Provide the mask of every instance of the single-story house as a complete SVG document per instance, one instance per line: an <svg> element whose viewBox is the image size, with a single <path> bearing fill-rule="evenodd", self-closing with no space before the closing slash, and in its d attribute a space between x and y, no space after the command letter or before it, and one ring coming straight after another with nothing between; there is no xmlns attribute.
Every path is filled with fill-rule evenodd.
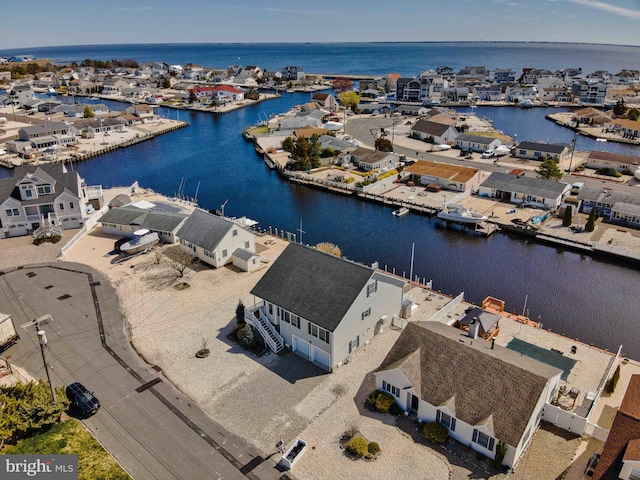
<svg viewBox="0 0 640 480"><path fill-rule="evenodd" d="M492 459L503 454L502 465L514 468L539 424L546 404L553 400L559 388L562 371L512 350L492 343L438 322L410 322L375 372L376 389L390 393L401 410L414 412L423 422L436 422L446 426L450 437Z"/></svg>
<svg viewBox="0 0 640 480"><path fill-rule="evenodd" d="M430 110L426 107L421 105L411 105L401 104L396 107L395 112L401 113L405 115L420 116L424 115Z"/></svg>
<svg viewBox="0 0 640 480"><path fill-rule="evenodd" d="M595 480L614 480L618 479L631 480L640 477L640 375L634 374L631 378L622 402L617 412L592 477Z"/></svg>
<svg viewBox="0 0 640 480"><path fill-rule="evenodd" d="M480 182L480 178L479 169L445 163L434 162L422 160L418 160L413 164L403 170L403 176L409 175L414 182L421 185L435 184L440 185L443 189L463 192L468 191L478 186Z"/></svg>
<svg viewBox="0 0 640 480"><path fill-rule="evenodd" d="M619 172L629 174L633 174L640 166L640 158L636 156L620 154L609 152L593 150L588 153L585 165L589 168L598 169L607 168L614 169Z"/></svg>
<svg viewBox="0 0 640 480"><path fill-rule="evenodd" d="M578 198L580 202L579 207L583 213L590 213L593 208L598 215L605 218L610 221L629 225L635 227L639 226L640 220L640 195L632 193L620 191L616 191L595 187L585 186L579 191Z"/></svg>
<svg viewBox="0 0 640 480"><path fill-rule="evenodd" d="M242 249L255 253L255 242L256 234L226 218L212 214L200 209L195 209L177 232L182 249L192 254L202 261L216 268L226 265L233 262L233 256L237 249Z"/></svg>
<svg viewBox="0 0 640 480"><path fill-rule="evenodd" d="M285 347L331 372L346 363L351 355L367 344L374 335L381 333L401 311L405 280L364 265L296 243L290 243L250 292L260 300L246 310L246 320L256 326L271 348L277 351Z"/></svg>
<svg viewBox="0 0 640 480"><path fill-rule="evenodd" d="M391 109L390 105L372 102L370 103L361 103L357 105L357 108L361 114L383 114L390 113Z"/></svg>
<svg viewBox="0 0 640 480"><path fill-rule="evenodd" d="M623 134L626 138L630 138L634 139L640 136L640 121L635 121L628 119L616 119L608 124L608 128L612 130L617 131Z"/></svg>
<svg viewBox="0 0 640 480"><path fill-rule="evenodd" d="M503 143L497 138L468 134L462 134L455 138L455 145L461 149L466 149L478 152L483 152L487 150L494 149Z"/></svg>
<svg viewBox="0 0 640 480"><path fill-rule="evenodd" d="M438 144L444 144L451 141L454 141L459 134L453 125L446 124L435 122L428 120L420 119L412 126L411 131L413 135L420 139Z"/></svg>
<svg viewBox="0 0 640 480"><path fill-rule="evenodd" d="M569 157L571 149L565 145L558 145L525 141L519 143L515 151L515 157L536 160L543 160L549 158L559 161L563 160Z"/></svg>
<svg viewBox="0 0 640 480"><path fill-rule="evenodd" d="M359 168L366 171L390 169L398 165L400 157L393 153L367 149L369 148L359 147L350 152L350 162Z"/></svg>
<svg viewBox="0 0 640 480"><path fill-rule="evenodd" d="M129 237L134 237L134 231L141 229L146 229L158 233L160 241L164 243L173 244L177 243L178 239L176 235L177 231L189 215L185 213L167 211L159 209L154 209L155 205L150 208L141 208L132 204L111 208L98 220L102 225L102 229L105 234Z"/></svg>
<svg viewBox="0 0 640 480"><path fill-rule="evenodd" d="M497 172L493 172L479 187L479 195L481 196L506 200L512 203L554 210L558 209L562 202L563 197L570 191L570 185L560 182L556 182L530 177L523 175L516 175Z"/></svg>

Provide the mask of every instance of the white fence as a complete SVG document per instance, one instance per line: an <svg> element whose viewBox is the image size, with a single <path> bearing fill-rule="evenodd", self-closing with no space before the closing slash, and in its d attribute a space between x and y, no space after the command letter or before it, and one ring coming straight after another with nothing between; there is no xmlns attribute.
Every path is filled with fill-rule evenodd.
<svg viewBox="0 0 640 480"><path fill-rule="evenodd" d="M463 301L464 297L464 292L461 292L458 296L453 299L443 307L443 308L430 318L429 317L428 321L439 321L446 315L450 314L453 309Z"/></svg>
<svg viewBox="0 0 640 480"><path fill-rule="evenodd" d="M548 422L549 422L558 427L581 436L585 431L588 423L587 419L579 416L574 413L565 410L559 407L548 404L546 404L544 408L544 414L543 419Z"/></svg>
<svg viewBox="0 0 640 480"><path fill-rule="evenodd" d="M87 233L97 224L99 218L101 218L109 209L108 204L107 206L103 206L100 210L96 211L92 216L87 218L82 228L78 231L74 237L67 242L61 249L61 253L60 256L63 256Z"/></svg>

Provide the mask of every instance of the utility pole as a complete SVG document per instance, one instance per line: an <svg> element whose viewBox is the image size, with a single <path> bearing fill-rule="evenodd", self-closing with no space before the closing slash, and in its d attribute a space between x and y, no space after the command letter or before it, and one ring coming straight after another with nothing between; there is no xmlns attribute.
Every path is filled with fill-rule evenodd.
<svg viewBox="0 0 640 480"><path fill-rule="evenodd" d="M39 339L42 357L48 382L50 387L53 403L57 402L55 391L55 389L51 381L48 366L46 360L45 351L45 347L47 343L47 339L44 330L37 330L37 334Z"/></svg>
<svg viewBox="0 0 640 480"><path fill-rule="evenodd" d="M570 159L570 163L568 171L568 173L571 173L572 166L575 149L576 148L577 138L579 134L579 133L577 130L574 136L571 155Z"/></svg>

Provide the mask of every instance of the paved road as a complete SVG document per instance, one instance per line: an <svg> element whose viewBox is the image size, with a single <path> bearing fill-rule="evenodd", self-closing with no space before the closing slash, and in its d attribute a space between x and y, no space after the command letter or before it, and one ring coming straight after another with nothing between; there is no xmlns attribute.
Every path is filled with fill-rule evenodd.
<svg viewBox="0 0 640 480"><path fill-rule="evenodd" d="M47 362L51 367L53 383L61 386L78 380L93 391L102 403L101 411L83 422L135 479L288 479L276 467L275 461L222 427L164 379L160 371L140 360L126 337L115 290L104 276L84 265L62 262L4 271L0 277L0 311L12 314L17 326L49 313L55 321L41 325L48 337ZM34 326L21 331L21 339L3 355L11 355L11 362L24 368L36 378L45 376Z"/></svg>

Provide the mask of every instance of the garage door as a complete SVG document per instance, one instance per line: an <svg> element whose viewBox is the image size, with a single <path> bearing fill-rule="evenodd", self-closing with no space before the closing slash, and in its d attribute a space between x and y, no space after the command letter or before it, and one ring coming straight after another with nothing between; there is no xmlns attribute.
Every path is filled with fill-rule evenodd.
<svg viewBox="0 0 640 480"><path fill-rule="evenodd" d="M316 362L324 366L328 369L330 368L330 354L312 345L311 347L311 358L310 356L312 362Z"/></svg>
<svg viewBox="0 0 640 480"><path fill-rule="evenodd" d="M294 335L292 338L292 351L302 356L307 359L309 359L309 343L299 338Z"/></svg>

